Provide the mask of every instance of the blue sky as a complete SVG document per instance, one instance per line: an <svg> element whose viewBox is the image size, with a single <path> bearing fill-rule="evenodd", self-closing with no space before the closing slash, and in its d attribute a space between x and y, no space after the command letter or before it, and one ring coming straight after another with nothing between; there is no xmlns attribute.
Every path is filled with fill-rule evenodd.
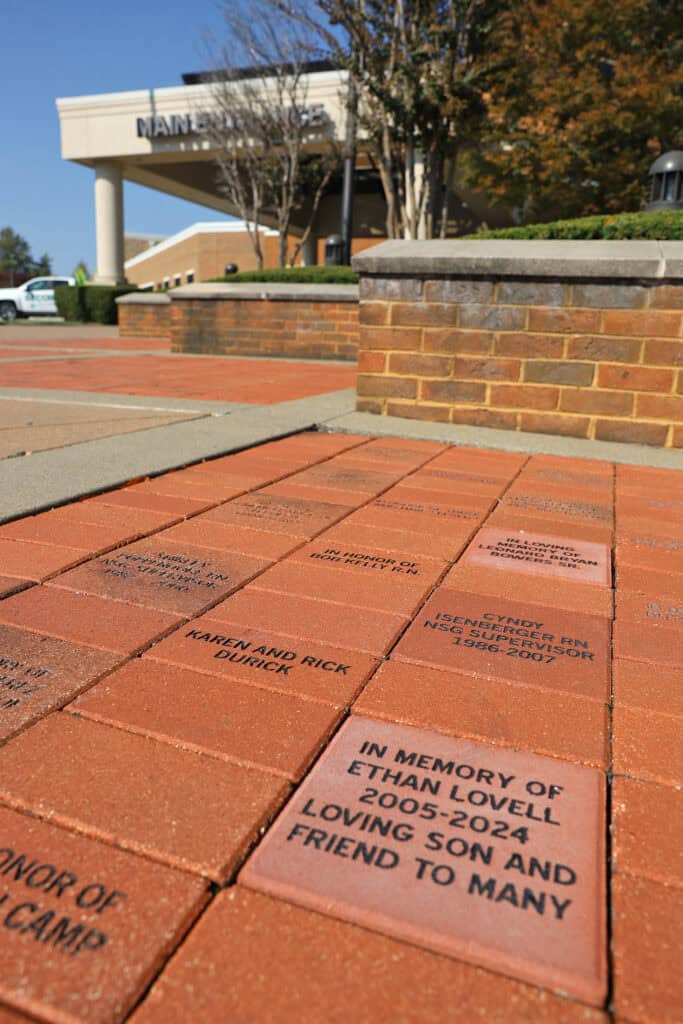
<svg viewBox="0 0 683 1024"><path fill-rule="evenodd" d="M27 239L36 258L46 251L51 256L55 272L70 273L81 258L93 271L95 264L93 170L61 160L56 98L181 84L181 73L205 69L208 63L204 39L206 32L222 33L219 5L215 0L115 0L93 0L83 3L48 0L0 0L0 34L3 42L0 63L0 228L9 225ZM124 197L126 231L171 234L198 220L214 220L220 214L127 182Z"/></svg>

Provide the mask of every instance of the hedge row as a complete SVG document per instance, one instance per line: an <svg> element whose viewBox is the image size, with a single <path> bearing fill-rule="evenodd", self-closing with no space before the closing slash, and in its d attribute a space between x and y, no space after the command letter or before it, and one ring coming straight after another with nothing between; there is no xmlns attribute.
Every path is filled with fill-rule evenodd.
<svg viewBox="0 0 683 1024"><path fill-rule="evenodd" d="M251 282L305 284L354 284L358 282L358 276L350 266L309 266L305 267L277 268L259 271L246 271L213 279L214 282L227 283L246 283Z"/></svg>
<svg viewBox="0 0 683 1024"><path fill-rule="evenodd" d="M95 322L105 324L117 324L117 308L115 300L119 296L138 290L136 286L119 286L83 285L81 286L60 286L55 289L55 300L59 314L68 321Z"/></svg>
<svg viewBox="0 0 683 1024"><path fill-rule="evenodd" d="M627 239L683 240L683 211L665 211L629 213L613 215L597 215L569 220L561 220L548 223L527 225L519 227L482 231L465 237L475 239L610 239L614 240Z"/></svg>

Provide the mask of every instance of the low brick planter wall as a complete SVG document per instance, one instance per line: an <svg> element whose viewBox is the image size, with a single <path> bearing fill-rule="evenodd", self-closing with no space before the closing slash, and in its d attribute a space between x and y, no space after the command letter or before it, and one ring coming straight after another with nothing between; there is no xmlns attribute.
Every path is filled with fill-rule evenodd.
<svg viewBox="0 0 683 1024"><path fill-rule="evenodd" d="M345 360L356 360L358 344L358 288L354 285L199 284L180 287L171 291L171 332L172 350L176 352L257 356L277 356Z"/></svg>
<svg viewBox="0 0 683 1024"><path fill-rule="evenodd" d="M361 272L358 410L411 418L683 448L683 243L617 242L444 241L440 242L387 242L354 259L354 267Z"/></svg>
<svg viewBox="0 0 683 1024"><path fill-rule="evenodd" d="M167 294L143 292L138 293L134 292L117 299L119 333L120 337L135 337L161 339L170 338L170 301Z"/></svg>

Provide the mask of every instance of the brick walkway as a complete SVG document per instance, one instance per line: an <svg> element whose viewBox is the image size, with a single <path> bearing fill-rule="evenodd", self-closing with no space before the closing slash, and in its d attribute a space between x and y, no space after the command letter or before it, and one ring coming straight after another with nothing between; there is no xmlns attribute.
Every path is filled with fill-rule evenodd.
<svg viewBox="0 0 683 1024"><path fill-rule="evenodd" d="M683 473L602 463L344 435L301 434L0 526L0 821L1 1021L108 1022L423 1022L673 1022L681 1019L681 842L676 820L683 774L679 728L683 709Z"/></svg>
<svg viewBox="0 0 683 1024"><path fill-rule="evenodd" d="M7 330L0 332L0 387L37 388L157 397L269 404L298 399L355 386L356 365L270 359L245 359L169 354L168 342L145 339L120 339L115 337L77 338L40 336L49 329L22 327L17 341L17 330L6 344Z"/></svg>

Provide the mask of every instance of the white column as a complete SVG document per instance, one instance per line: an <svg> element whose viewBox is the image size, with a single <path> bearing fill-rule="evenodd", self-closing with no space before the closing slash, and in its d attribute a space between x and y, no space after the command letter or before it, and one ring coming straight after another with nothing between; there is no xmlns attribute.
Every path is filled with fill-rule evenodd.
<svg viewBox="0 0 683 1024"><path fill-rule="evenodd" d="M122 174L119 166L113 163L98 162L95 167L95 205L97 269L95 277L96 284L116 284L124 282L124 231Z"/></svg>

